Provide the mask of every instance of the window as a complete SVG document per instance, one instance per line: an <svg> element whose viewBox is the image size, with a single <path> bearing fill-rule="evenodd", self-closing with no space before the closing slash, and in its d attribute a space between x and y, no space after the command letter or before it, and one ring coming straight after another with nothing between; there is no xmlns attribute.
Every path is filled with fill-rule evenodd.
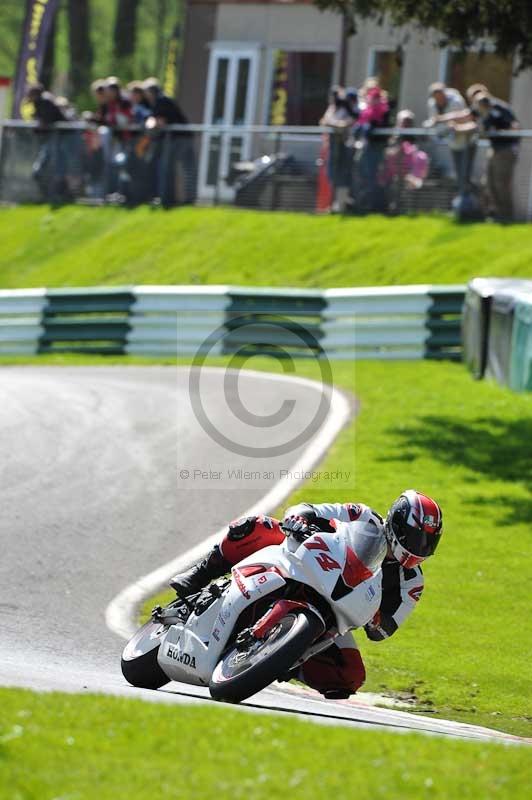
<svg viewBox="0 0 532 800"><path fill-rule="evenodd" d="M226 99L227 76L228 74L229 62L228 58L220 58L218 62L218 67L214 98L213 110L211 119L211 123L216 124L222 124L224 121L224 114Z"/></svg>
<svg viewBox="0 0 532 800"><path fill-rule="evenodd" d="M448 86L459 90L464 96L467 88L474 83L481 83L487 86L491 94L505 101L510 99L512 75L512 59L506 59L489 52L485 53L475 52L463 53L456 51L450 51L448 55L446 82Z"/></svg>
<svg viewBox="0 0 532 800"><path fill-rule="evenodd" d="M394 50L385 50L375 49L371 52L369 68L369 75L378 79L380 86L388 92L391 102L396 106L399 98L403 60L403 52L400 47Z"/></svg>
<svg viewBox="0 0 532 800"><path fill-rule="evenodd" d="M249 126L253 119L256 88L258 53L254 48L231 48L223 43L216 43L211 51L208 82L204 119L207 124L215 126ZM202 136L199 175L199 188L200 196L206 198L216 195L222 199L231 200L235 191L227 185L225 178L229 173L234 162L249 158L251 153L251 135L247 130L241 133L209 131Z"/></svg>
<svg viewBox="0 0 532 800"><path fill-rule="evenodd" d="M317 125L327 106L328 94L332 79L334 53L314 52L298 52L278 50L273 52L273 78L268 122L273 125Z"/></svg>

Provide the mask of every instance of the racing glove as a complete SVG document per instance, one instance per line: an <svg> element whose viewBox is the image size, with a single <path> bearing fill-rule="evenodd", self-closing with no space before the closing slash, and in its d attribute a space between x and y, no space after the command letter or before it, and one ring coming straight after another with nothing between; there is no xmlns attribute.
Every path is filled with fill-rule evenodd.
<svg viewBox="0 0 532 800"><path fill-rule="evenodd" d="M281 526L284 531L289 535L293 537L296 541L301 542L308 538L312 533L309 522L305 517L297 515L292 515L284 518Z"/></svg>
<svg viewBox="0 0 532 800"><path fill-rule="evenodd" d="M379 610L369 622L364 627L364 629L368 638L373 641L381 641L391 636L396 631L398 626L394 619L391 616L384 614Z"/></svg>

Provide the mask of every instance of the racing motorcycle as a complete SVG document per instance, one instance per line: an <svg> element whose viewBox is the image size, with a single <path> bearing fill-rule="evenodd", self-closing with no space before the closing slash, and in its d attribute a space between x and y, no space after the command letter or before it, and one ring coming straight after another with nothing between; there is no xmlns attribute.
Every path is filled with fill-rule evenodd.
<svg viewBox="0 0 532 800"><path fill-rule="evenodd" d="M281 545L268 546L239 562L231 571L231 576L214 582L200 592L185 599L178 598L165 607L155 606L150 620L140 628L125 647L121 662L122 672L127 681L137 687L157 689L171 681L207 686L214 700L239 703L275 681L294 678L303 662L330 646L338 636L364 625L376 614L381 602L381 565L386 549L374 523L357 521L346 523L332 520L332 533L311 528L311 535L301 542L289 535Z"/></svg>

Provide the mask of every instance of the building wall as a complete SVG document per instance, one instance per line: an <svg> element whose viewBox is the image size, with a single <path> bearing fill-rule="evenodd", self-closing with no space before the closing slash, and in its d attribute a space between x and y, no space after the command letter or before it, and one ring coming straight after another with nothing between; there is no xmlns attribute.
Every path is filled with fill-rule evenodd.
<svg viewBox="0 0 532 800"><path fill-rule="evenodd" d="M338 73L341 36L341 18L337 13L319 11L315 6L306 4L266 3L218 3L214 36L216 42L254 43L260 47L259 86L255 123L266 122L266 96L268 92L271 67L270 55L273 49L328 50L336 53L335 80ZM421 122L426 116L427 87L430 83L443 77L444 52L434 46L431 36L410 32L408 44L403 45L404 59L399 107L411 107ZM376 48L393 50L403 43L405 30L382 26L373 21L359 22L357 34L348 42L346 84L360 87L368 75L371 49Z"/></svg>
<svg viewBox="0 0 532 800"><path fill-rule="evenodd" d="M208 2L188 2L186 11L183 58L181 64L178 99L181 106L190 122L198 124L203 122L205 92L207 81L210 49L209 45L215 38L215 30L217 11L218 7L216 3Z"/></svg>
<svg viewBox="0 0 532 800"><path fill-rule="evenodd" d="M321 12L308 0L255 0L189 0L186 44L183 71L185 79L181 97L186 108L194 110L194 121L202 120L202 112L198 117L198 107L203 108L206 73L210 42L257 44L260 54L259 100L255 122L265 122L263 92L269 88L270 53L275 48L327 50L336 52L336 71L337 75L341 33L340 15L330 12ZM426 117L427 88L432 81L444 79L446 53L435 45L436 37L433 33L393 28L387 25L379 26L374 20L358 23L358 33L348 41L346 84L360 86L368 74L371 48L393 49L403 45L404 59L399 107L412 109L420 121ZM523 126L532 127L532 107L529 102L532 86L532 71L528 71L514 80L512 100Z"/></svg>
<svg viewBox="0 0 532 800"><path fill-rule="evenodd" d="M267 120L271 74L271 52L276 49L321 50L337 53L341 32L341 21L339 15L328 12L322 13L312 5L254 4L221 4L218 9L215 33L217 42L243 42L259 45L259 63L257 101L255 107L255 124L265 124Z"/></svg>
<svg viewBox="0 0 532 800"><path fill-rule="evenodd" d="M340 37L340 16L330 12L321 12L315 7L310 5L265 3L258 4L249 3L244 5L223 4L219 6L216 30L218 39L261 42L264 46L295 45L305 44L309 46L318 45L338 46Z"/></svg>

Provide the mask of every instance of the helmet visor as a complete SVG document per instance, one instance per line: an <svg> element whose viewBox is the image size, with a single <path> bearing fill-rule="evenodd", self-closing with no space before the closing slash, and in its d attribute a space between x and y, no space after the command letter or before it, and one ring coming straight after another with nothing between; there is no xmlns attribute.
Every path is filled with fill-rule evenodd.
<svg viewBox="0 0 532 800"><path fill-rule="evenodd" d="M431 556L435 551L441 537L441 533L428 533L407 525L400 535L395 531L398 540L402 547L414 555L424 558Z"/></svg>

